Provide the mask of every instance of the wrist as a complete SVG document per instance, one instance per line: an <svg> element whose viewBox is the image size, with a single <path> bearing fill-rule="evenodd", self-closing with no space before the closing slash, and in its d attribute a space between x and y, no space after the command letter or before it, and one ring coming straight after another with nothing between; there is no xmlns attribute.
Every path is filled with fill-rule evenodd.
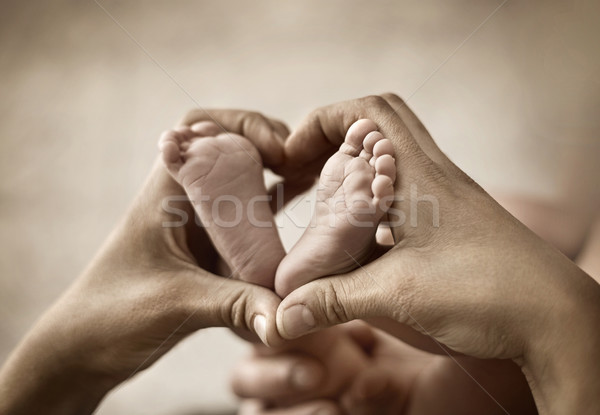
<svg viewBox="0 0 600 415"><path fill-rule="evenodd" d="M0 413L21 414L41 413L48 414L90 414L95 411L100 402L112 387L107 380L101 380L89 374L72 370L46 371L16 362L8 362L7 366L0 375Z"/></svg>
<svg viewBox="0 0 600 415"><path fill-rule="evenodd" d="M56 346L63 343L62 335L55 336L42 321L25 338L8 359L0 370L0 413L21 414L41 413L50 414L79 414L92 413L106 394L119 383L118 379L91 370L85 363L93 360L91 356L82 356L83 350L71 350Z"/></svg>
<svg viewBox="0 0 600 415"><path fill-rule="evenodd" d="M600 397L597 392L600 388L600 336L600 286L588 276L577 268L577 272L573 272L562 290L560 297L554 297L547 314L542 320L546 322L543 332L532 341L528 347L521 363L524 372L527 377L539 410L541 414L560 414L564 413L593 414L600 413Z"/></svg>

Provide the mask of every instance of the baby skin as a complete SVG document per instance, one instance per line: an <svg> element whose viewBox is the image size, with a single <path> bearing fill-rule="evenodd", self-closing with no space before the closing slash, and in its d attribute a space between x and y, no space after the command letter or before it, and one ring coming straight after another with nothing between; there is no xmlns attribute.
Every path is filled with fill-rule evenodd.
<svg viewBox="0 0 600 415"><path fill-rule="evenodd" d="M204 122L164 132L159 142L163 160L170 174L185 190L217 250L229 266L233 275L245 281L272 288L282 297L309 281L325 276L349 271L367 259L374 249L377 226L391 204L396 173L392 143L381 135L372 121L364 119L356 122L348 129L345 139L339 149L326 163L322 170L317 191L317 199L313 220L299 241L286 256L274 223L274 218L266 196L260 155L251 142L242 136L222 131L214 122Z"/></svg>
<svg viewBox="0 0 600 415"><path fill-rule="evenodd" d="M172 177L184 188L213 244L236 278L273 289L274 276L279 263L286 254L278 235L264 182L262 161L259 153L252 143L242 136L225 132L214 122L200 122L190 126L164 132L159 141L162 158Z"/></svg>
<svg viewBox="0 0 600 415"><path fill-rule="evenodd" d="M260 155L252 143L240 135L224 132L215 123L207 121L165 132L159 142L163 160L170 174L184 188L215 247L235 276L245 281L275 289L281 297L314 279L351 270L367 259L374 249L377 226L391 204L396 171L393 144L381 135L372 121L364 119L351 125L339 150L325 163L319 181L314 217L303 236L286 257L266 195Z"/></svg>
<svg viewBox="0 0 600 415"><path fill-rule="evenodd" d="M315 279L325 276L349 271L366 261L376 248L376 232L379 223L391 205L394 193L393 187L396 179L396 168L392 143L378 132L375 123L367 119L356 121L348 130L344 141L337 152L329 158L322 170L317 190L317 199L313 219L301 238L279 265L275 280L276 293L283 298L295 289Z"/></svg>
<svg viewBox="0 0 600 415"><path fill-rule="evenodd" d="M350 127L340 150L328 160L322 171L319 183L315 213L312 224L286 257L275 226L272 212L267 201L260 156L250 141L241 136L222 132L215 123L205 122L165 132L159 142L163 160L172 177L183 186L215 247L233 271L233 275L243 280L270 288L275 287L278 294L283 297L296 288L316 278L351 270L370 256L374 248L377 226L391 204L396 171L392 144L376 130L376 126L371 120L359 120ZM335 398L348 386L348 382L355 374L368 367L368 360L363 351L333 328L289 342L283 348L317 356L324 346L330 356L324 363L330 376L321 383L321 398ZM240 203L219 203L225 196ZM239 211L246 213L253 204L252 215L239 215ZM219 226L230 221L233 226ZM264 226L256 226L256 219Z"/></svg>

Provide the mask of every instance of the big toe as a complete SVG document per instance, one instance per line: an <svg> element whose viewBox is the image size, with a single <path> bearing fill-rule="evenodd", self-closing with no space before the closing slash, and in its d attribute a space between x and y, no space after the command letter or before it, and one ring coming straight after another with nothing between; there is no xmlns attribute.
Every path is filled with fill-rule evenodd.
<svg viewBox="0 0 600 415"><path fill-rule="evenodd" d="M340 147L340 151L351 156L357 156L360 154L363 147L363 142L366 136L370 133L377 130L377 126L371 119L360 119L352 124L347 131L344 142Z"/></svg>
<svg viewBox="0 0 600 415"><path fill-rule="evenodd" d="M202 121L197 123L196 123L191 126L191 130L196 134L203 137L210 136L215 136L225 131L216 123L212 121Z"/></svg>
<svg viewBox="0 0 600 415"><path fill-rule="evenodd" d="M163 160L167 167L170 169L174 168L181 163L181 151L180 147L181 143L184 139L183 133L175 130L169 130L162 133L158 145L161 152Z"/></svg>

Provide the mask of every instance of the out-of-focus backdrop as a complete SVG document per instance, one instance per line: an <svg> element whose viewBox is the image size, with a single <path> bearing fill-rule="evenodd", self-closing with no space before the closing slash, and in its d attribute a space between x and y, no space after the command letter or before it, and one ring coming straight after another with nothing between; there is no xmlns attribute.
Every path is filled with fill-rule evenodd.
<svg viewBox="0 0 600 415"><path fill-rule="evenodd" d="M405 98L450 157L485 188L507 202L520 197L545 207L553 226L536 229L539 233L571 235L561 248L576 252L599 201L600 61L600 4L596 1L375 1L149 1L3 1L0 9L0 363L39 316L81 272L137 192L157 154L156 143L159 134L195 105L189 96L205 107L232 107L258 110L286 121L293 128L311 109L333 102L391 90ZM223 329L209 329L190 337L155 365L112 393L102 404L99 414L177 414L234 409L236 403L227 386L228 372L247 346ZM303 230L286 225L281 234L288 248ZM300 210L295 216L307 221L308 215Z"/></svg>

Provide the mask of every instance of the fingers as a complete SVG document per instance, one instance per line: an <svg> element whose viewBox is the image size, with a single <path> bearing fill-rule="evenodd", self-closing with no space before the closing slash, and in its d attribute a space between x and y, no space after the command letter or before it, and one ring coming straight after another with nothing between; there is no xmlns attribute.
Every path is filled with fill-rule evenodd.
<svg viewBox="0 0 600 415"><path fill-rule="evenodd" d="M286 158L290 163L304 166L316 162L325 155L330 154L343 142L346 132L353 123L359 119L368 118L375 122L384 136L396 141L396 150L402 149L406 153L414 152L418 148L406 126L387 100L383 97L375 95L335 104L317 109L310 114L292 134L286 142L285 147ZM403 153L396 151L396 155Z"/></svg>
<svg viewBox="0 0 600 415"><path fill-rule="evenodd" d="M325 374L323 366L315 359L295 353L288 353L269 357L253 356L240 363L236 368L232 376L231 386L235 394L243 398L254 398L266 400L273 402L280 402L288 398L296 398L299 394L308 397L312 391L314 397L320 384L324 382Z"/></svg>
<svg viewBox="0 0 600 415"><path fill-rule="evenodd" d="M286 124L279 120L269 117L267 117L274 129L278 136L282 138L282 139L286 139L290 135L290 131Z"/></svg>
<svg viewBox="0 0 600 415"><path fill-rule="evenodd" d="M318 400L300 404L285 408L267 409L265 405L261 402L256 400L247 400L241 404L238 414L241 415L341 415L342 412L338 406L333 402L325 400Z"/></svg>
<svg viewBox="0 0 600 415"><path fill-rule="evenodd" d="M369 106L367 101L374 105L377 100L378 104L386 105L388 113L391 113L391 109L383 99L380 100L374 97L373 97L339 103L320 108L310 113L290 137L286 143L285 153L288 160L294 164L305 165L318 159L326 154L332 154L342 143L349 127L356 121L362 118L368 118L366 114Z"/></svg>
<svg viewBox="0 0 600 415"><path fill-rule="evenodd" d="M182 317L187 319L186 324L195 330L207 327L227 327L240 330L246 330L255 335L266 345L279 345L282 341L276 329L275 313L281 299L270 290L259 286L228 278L219 277L190 265L190 270L175 282L177 289L175 293L178 297L177 303L181 309Z"/></svg>
<svg viewBox="0 0 600 415"><path fill-rule="evenodd" d="M200 121L211 121L220 126L223 131L238 134L247 138L256 146L260 153L266 167L275 167L283 163L284 157L283 143L289 132L288 128L280 121L271 119L266 117L260 113L256 112L240 110L214 110L194 109L186 114L180 122L180 125L191 125Z"/></svg>
<svg viewBox="0 0 600 415"><path fill-rule="evenodd" d="M291 339L335 325L357 319L370 319L376 317L387 317L400 324L406 324L422 333L429 329L435 321L434 313L429 312L431 307L436 307L435 295L440 295L438 287L427 284L418 277L418 270L410 254L406 250L392 249L381 257L348 273L319 279L306 284L289 294L280 304L277 311L277 328L281 336L286 339Z"/></svg>
<svg viewBox="0 0 600 415"><path fill-rule="evenodd" d="M292 339L327 327L356 319L387 315L394 311L397 302L391 297L392 289L388 287L389 278L384 278L399 265L391 264L382 257L379 261L375 261L348 274L328 277L313 281L295 290L284 299L277 310L277 326L282 338Z"/></svg>

